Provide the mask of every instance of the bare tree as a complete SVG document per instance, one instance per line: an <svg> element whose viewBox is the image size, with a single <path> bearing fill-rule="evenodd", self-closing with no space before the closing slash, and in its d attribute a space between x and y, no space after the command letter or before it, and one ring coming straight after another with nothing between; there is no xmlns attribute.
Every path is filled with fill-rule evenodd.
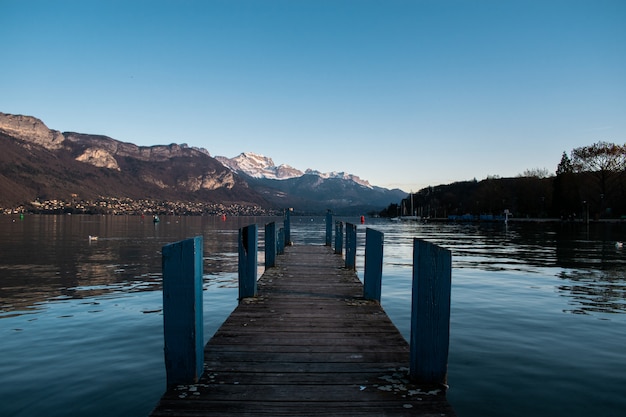
<svg viewBox="0 0 626 417"><path fill-rule="evenodd" d="M600 141L593 145L576 148L571 151L571 161L574 171L579 173L586 172L592 173L596 178L598 182L600 194L600 209L603 210L605 202L610 200L612 192L613 184L626 169L626 145L621 145Z"/></svg>

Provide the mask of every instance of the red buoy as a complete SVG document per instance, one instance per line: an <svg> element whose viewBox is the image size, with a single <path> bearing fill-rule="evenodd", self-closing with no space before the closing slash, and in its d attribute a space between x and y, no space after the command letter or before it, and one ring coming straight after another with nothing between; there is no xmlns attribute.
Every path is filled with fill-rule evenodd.
<svg viewBox="0 0 626 417"><path fill-rule="evenodd" d="M360 219L361 224L364 224L365 222L365 217L363 216L361 216Z"/></svg>

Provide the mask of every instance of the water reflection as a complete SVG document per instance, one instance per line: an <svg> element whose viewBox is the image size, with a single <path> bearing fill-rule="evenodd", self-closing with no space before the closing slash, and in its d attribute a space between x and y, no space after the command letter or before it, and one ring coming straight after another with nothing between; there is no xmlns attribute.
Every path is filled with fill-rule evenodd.
<svg viewBox="0 0 626 417"><path fill-rule="evenodd" d="M381 223L373 226L385 233L385 261L388 266L410 268L412 238L422 238L447 248L453 252L453 269L471 269L489 272L507 271L521 274L532 286L533 276L546 277L553 276L563 281L555 286L556 293L567 298L570 306L565 312L579 314L588 314L592 312L615 313L626 313L626 250L615 247L615 242L626 240L625 224L602 224L590 226L554 223L514 223L507 226L500 224L457 224Z"/></svg>
<svg viewBox="0 0 626 417"><path fill-rule="evenodd" d="M577 314L589 314L593 312L612 313L626 313L626 283L623 270L565 270L559 274L559 277L568 282L557 287L560 294L570 299L569 304L573 307L565 311Z"/></svg>
<svg viewBox="0 0 626 417"><path fill-rule="evenodd" d="M238 229L252 223L259 224L260 250L263 246L263 224L273 220L281 227L283 218L232 218L225 221L218 217L183 217L165 216L158 225L137 216L28 216L21 222L4 215L0 221L0 317L39 308L48 300L90 298L161 289L161 249L163 245L200 234L204 236L204 256L205 286L233 287L237 285L237 243ZM361 225L358 218L342 218L337 220L358 224L359 247L357 269L362 270L365 227L373 227L385 233L385 265L392 268L411 269L413 238L426 239L453 251L453 269L475 269L489 272L510 271L525 275L531 284L533 275L554 276L563 281L556 286L557 294L568 298L571 313L607 312L612 313L625 313L626 250L616 249L615 242L626 240L624 224L587 226L545 223L539 224L449 224L393 223L380 220ZM323 244L325 237L324 217L292 217L292 237L296 244ZM98 240L88 240L89 235L98 236ZM264 259L260 251L259 264Z"/></svg>
<svg viewBox="0 0 626 417"><path fill-rule="evenodd" d="M137 216L26 216L21 222L4 215L0 221L0 317L12 316L18 312L24 312L41 309L46 301L111 296L136 292L159 290L161 283L161 248L166 244L197 235L204 235L205 273L205 288L212 285L229 286L236 284L237 252L237 240L238 228L253 223L262 224L278 219L258 217L235 218L224 221L218 217L186 217L164 216L160 224L154 224L150 219ZM88 237L97 236L97 241Z"/></svg>

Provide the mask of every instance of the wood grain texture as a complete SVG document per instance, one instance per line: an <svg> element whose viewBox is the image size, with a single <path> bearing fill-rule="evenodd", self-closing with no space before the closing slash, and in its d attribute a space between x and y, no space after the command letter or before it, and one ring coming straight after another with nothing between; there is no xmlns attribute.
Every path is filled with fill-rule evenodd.
<svg viewBox="0 0 626 417"><path fill-rule="evenodd" d="M174 386L166 392L151 416L428 416L455 416L445 396L445 389L440 386L416 386L408 380L409 346L377 302L363 299L363 288L355 273L345 268L341 257L325 246L290 246L277 259L277 267L266 270L258 284L257 297L243 299L205 347L205 372L198 384Z"/></svg>

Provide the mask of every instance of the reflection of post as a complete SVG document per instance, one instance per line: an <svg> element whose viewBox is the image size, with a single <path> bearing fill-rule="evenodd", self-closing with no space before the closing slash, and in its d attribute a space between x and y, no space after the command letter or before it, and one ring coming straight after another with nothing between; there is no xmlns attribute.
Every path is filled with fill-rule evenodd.
<svg viewBox="0 0 626 417"><path fill-rule="evenodd" d="M194 238L166 245L162 249L163 299L163 312L165 345L164 352L168 386L180 384L188 384L197 382L203 371L204 358L203 343L203 313L202 290L203 261L202 254L203 240L201 235Z"/></svg>
<svg viewBox="0 0 626 417"><path fill-rule="evenodd" d="M414 239L413 264L413 279L410 346L410 379L423 383L445 384L447 376L447 363L449 347L450 304L451 290L451 252L433 244L419 239Z"/></svg>
<svg viewBox="0 0 626 417"><path fill-rule="evenodd" d="M239 229L239 257L238 266L239 288L239 299L256 296L257 290L257 271L258 229L256 223Z"/></svg>

